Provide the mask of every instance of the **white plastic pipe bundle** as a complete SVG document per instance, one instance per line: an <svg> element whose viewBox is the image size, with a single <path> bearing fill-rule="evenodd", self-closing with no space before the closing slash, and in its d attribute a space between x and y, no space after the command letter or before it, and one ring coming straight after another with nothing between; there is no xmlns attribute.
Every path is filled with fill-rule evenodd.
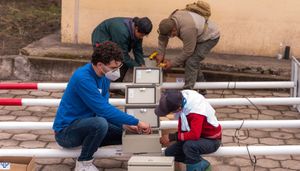
<svg viewBox="0 0 300 171"><path fill-rule="evenodd" d="M223 129L236 129L241 127L244 128L254 129L259 128L300 128L300 120L247 120L241 121L243 120L239 120L235 121L220 121L220 123ZM0 122L0 130L18 129L23 130L30 130L47 129L51 129L53 124L52 122ZM168 121L160 121L160 129L170 129L177 128L177 123L179 123L175 120L172 120Z"/></svg>

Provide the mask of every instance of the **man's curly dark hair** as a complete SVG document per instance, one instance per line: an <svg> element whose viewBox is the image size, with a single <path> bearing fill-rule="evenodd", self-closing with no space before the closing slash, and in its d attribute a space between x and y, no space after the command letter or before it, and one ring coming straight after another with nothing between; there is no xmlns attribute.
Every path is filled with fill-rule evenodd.
<svg viewBox="0 0 300 171"><path fill-rule="evenodd" d="M109 64L112 60L119 61L123 62L123 54L122 50L116 43L109 41L105 41L101 43L98 43L96 47L94 48L94 52L93 52L91 61L93 65L97 65L98 62L100 62L106 65L107 64Z"/></svg>

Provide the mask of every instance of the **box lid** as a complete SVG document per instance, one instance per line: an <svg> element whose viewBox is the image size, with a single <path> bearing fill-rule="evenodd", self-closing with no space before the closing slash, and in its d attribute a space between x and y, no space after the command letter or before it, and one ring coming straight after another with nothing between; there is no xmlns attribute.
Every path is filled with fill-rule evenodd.
<svg viewBox="0 0 300 171"><path fill-rule="evenodd" d="M162 73L161 68L157 67L135 67L134 70L134 77L133 82L137 84L160 84L162 81Z"/></svg>
<svg viewBox="0 0 300 171"><path fill-rule="evenodd" d="M156 156L133 156L129 159L128 164L130 166L169 166L173 165L174 161L174 157Z"/></svg>

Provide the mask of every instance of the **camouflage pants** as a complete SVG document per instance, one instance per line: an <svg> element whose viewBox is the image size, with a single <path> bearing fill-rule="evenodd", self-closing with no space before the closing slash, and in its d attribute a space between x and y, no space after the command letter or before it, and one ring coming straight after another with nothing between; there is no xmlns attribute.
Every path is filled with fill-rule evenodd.
<svg viewBox="0 0 300 171"><path fill-rule="evenodd" d="M185 84L183 88L184 89L193 89L195 82L203 82L206 80L205 79L200 67L200 61L204 60L205 56L206 55L207 55L214 46L218 43L219 39L219 38L212 40L208 40L204 42L199 43L196 45L194 53L185 61Z"/></svg>

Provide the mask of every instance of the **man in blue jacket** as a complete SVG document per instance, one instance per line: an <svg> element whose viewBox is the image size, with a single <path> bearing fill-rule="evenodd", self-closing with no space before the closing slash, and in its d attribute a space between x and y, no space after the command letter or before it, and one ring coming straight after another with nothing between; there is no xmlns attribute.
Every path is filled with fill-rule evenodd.
<svg viewBox="0 0 300 171"><path fill-rule="evenodd" d="M101 43L95 48L92 57L91 62L83 66L76 70L70 80L60 103L55 119L53 127L55 134L55 139L60 146L67 148L77 147L82 145L81 153L76 162L76 166L75 171L95 171L99 170L93 165L93 155L97 150L99 146L118 144L121 144L122 128L135 132L142 132L146 134L151 133L150 125L137 119L136 118L121 111L109 103L109 93L110 79L115 79L120 76L119 69L122 65L123 56L120 48L115 43L108 41Z"/></svg>
<svg viewBox="0 0 300 171"><path fill-rule="evenodd" d="M104 41L111 41L117 43L119 47L123 50L124 58L124 62L123 60L124 65L120 68L121 76L116 82L122 82L125 75L128 69L139 66L144 66L145 64L143 50L142 45L143 37L147 35L151 32L152 28L152 23L150 19L146 17L140 18L136 17L132 18L118 17L114 17L116 18L111 18L104 21L97 26L94 30L92 34L92 44L94 48L100 43ZM133 60L130 56L129 53L132 49L134 58Z"/></svg>

